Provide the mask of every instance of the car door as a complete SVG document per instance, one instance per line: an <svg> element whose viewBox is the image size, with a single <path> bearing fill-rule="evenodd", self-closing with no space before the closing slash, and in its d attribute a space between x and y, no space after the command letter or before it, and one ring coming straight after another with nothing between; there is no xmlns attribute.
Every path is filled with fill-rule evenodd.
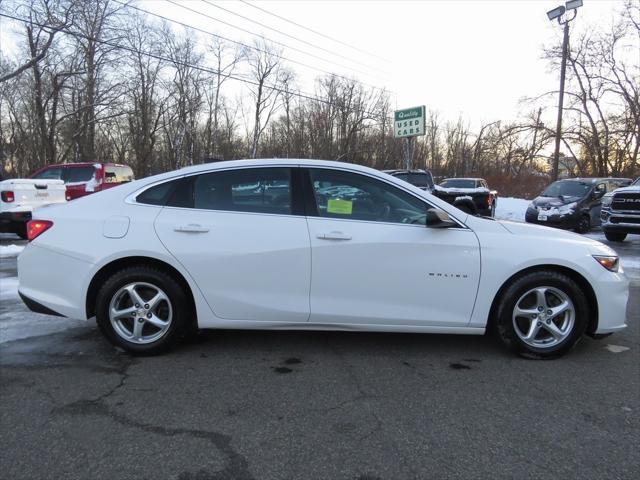
<svg viewBox="0 0 640 480"><path fill-rule="evenodd" d="M309 314L309 294L311 259L309 235L305 218L292 181L293 175L292 168L242 168L200 174L183 180L155 221L155 229L161 241L169 251L191 274L216 316L226 319L288 323L307 322Z"/></svg>
<svg viewBox="0 0 640 480"><path fill-rule="evenodd" d="M480 251L476 235L468 228L433 229L425 227L426 202L402 189L368 175L331 169L309 168L307 184L312 214L308 219L312 250L311 313L310 322L322 324L352 324L438 326L446 327L463 326L469 322L475 301L480 275Z"/></svg>

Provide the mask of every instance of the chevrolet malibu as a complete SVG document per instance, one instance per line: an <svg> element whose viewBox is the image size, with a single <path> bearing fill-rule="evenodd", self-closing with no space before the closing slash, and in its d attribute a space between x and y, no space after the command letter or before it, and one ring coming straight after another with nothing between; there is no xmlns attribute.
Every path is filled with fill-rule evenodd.
<svg viewBox="0 0 640 480"><path fill-rule="evenodd" d="M474 217L401 180L365 167L335 162L306 160L252 160L200 165L132 182L70 203L39 209L27 228L30 242L18 259L19 293L28 307L37 312L95 320L109 342L137 355L165 351L196 329L258 329L347 330L480 335L491 329L507 348L530 358L557 357L569 351L584 335L603 336L624 329L629 285L614 251L597 241L545 227Z"/></svg>

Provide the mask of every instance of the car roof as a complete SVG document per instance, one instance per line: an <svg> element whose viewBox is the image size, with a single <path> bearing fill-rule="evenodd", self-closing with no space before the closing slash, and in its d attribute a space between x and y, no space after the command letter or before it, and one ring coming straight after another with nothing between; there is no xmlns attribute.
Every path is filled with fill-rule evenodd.
<svg viewBox="0 0 640 480"><path fill-rule="evenodd" d="M392 169L388 170L382 170L382 172L389 174L405 173L409 173L416 174L414 173L423 174L430 174L430 172L426 170L422 169L413 169L409 170L405 169Z"/></svg>
<svg viewBox="0 0 640 480"><path fill-rule="evenodd" d="M97 165L106 166L129 167L128 165L108 162L75 162L71 163L52 164L48 165L42 168L60 167L64 168L85 167Z"/></svg>
<svg viewBox="0 0 640 480"><path fill-rule="evenodd" d="M602 181L625 181L630 180L626 178L604 177L576 177L578 178L573 178L559 179L558 181L580 182L585 183L596 183Z"/></svg>
<svg viewBox="0 0 640 480"><path fill-rule="evenodd" d="M480 178L462 177L450 177L442 180L442 181L451 180L469 180L476 181L482 180L484 179Z"/></svg>

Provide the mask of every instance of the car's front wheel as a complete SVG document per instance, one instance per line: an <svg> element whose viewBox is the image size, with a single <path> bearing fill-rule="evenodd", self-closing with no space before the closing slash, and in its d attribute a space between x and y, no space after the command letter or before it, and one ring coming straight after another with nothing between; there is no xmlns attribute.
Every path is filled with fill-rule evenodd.
<svg viewBox="0 0 640 480"><path fill-rule="evenodd" d="M176 344L183 336L192 317L191 309L185 292L178 282L165 272L148 266L137 266L124 269L110 276L96 295L96 318L100 330L113 345L118 346L131 353L152 355L163 352Z"/></svg>
<svg viewBox="0 0 640 480"><path fill-rule="evenodd" d="M552 358L564 355L579 341L586 329L589 317L589 304L580 287L570 277L558 272L532 272L514 280L503 294L497 309L496 330L501 341L510 349L527 358Z"/></svg>

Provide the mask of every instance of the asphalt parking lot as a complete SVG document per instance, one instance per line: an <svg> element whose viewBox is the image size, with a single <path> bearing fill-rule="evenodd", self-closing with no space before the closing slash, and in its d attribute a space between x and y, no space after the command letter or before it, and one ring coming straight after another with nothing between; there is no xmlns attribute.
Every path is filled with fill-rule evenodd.
<svg viewBox="0 0 640 480"><path fill-rule="evenodd" d="M626 331L599 341L584 339L568 357L552 361L527 361L508 354L490 337L391 334L256 332L235 331L207 333L168 355L136 359L114 349L103 340L93 324L48 319L34 326L44 334L0 343L0 470L4 479L270 479L557 478L632 479L640 475L640 237L631 237L623 245L612 245L623 258L632 283ZM5 335L14 335L21 318L30 315L16 297L2 297L0 320ZM15 278L15 258L1 259L0 282ZM603 240L599 232L590 235Z"/></svg>

